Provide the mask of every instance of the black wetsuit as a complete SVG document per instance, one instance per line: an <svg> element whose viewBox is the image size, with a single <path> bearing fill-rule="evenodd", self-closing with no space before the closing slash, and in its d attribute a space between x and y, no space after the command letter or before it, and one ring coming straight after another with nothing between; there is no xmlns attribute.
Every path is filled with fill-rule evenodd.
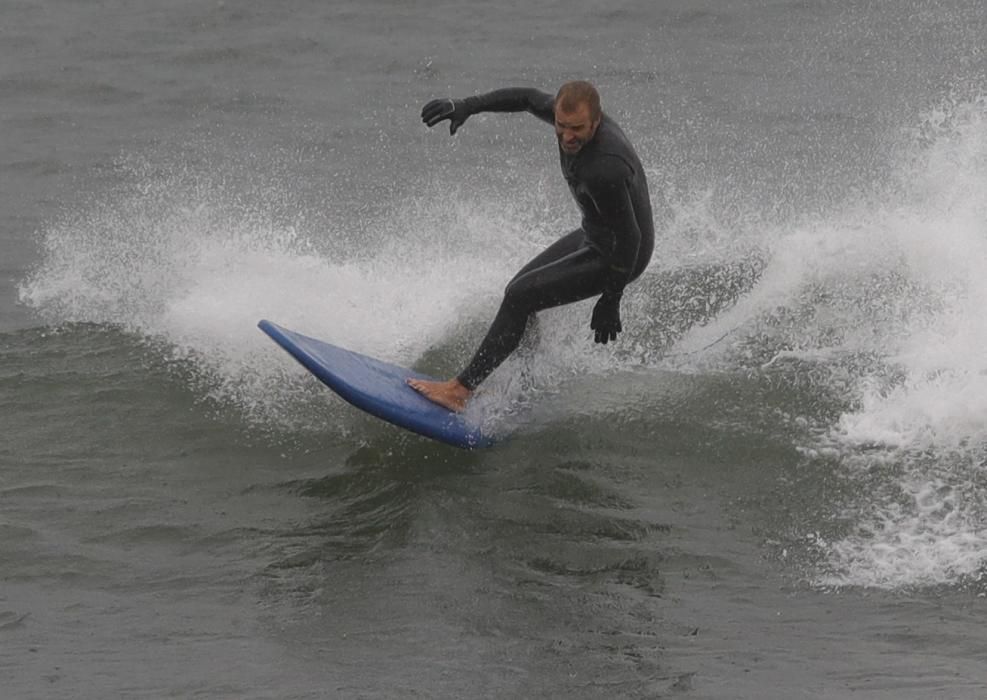
<svg viewBox="0 0 987 700"><path fill-rule="evenodd" d="M487 334L470 363L457 379L472 391L516 349L520 342L530 315L541 310L571 303L606 293L619 297L625 285L639 276L650 262L654 243L653 216L645 173L633 148L620 127L604 114L593 138L575 154L569 155L559 146L561 169L582 215L581 227L561 238L523 267L506 287L503 302ZM508 88L463 100L470 114L481 112L528 112L554 126L554 97L530 88Z"/></svg>

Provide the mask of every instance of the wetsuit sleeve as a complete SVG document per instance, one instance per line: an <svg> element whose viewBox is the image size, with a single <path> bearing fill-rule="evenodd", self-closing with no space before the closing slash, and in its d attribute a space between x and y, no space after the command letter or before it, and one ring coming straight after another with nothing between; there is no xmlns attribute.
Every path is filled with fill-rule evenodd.
<svg viewBox="0 0 987 700"><path fill-rule="evenodd" d="M606 157L603 164L587 183L588 190L603 220L608 222L613 235L614 245L608 261L609 265L604 284L605 293L619 296L629 281L636 263L642 237L635 214L628 185L632 172L630 168L621 158Z"/></svg>
<svg viewBox="0 0 987 700"><path fill-rule="evenodd" d="M483 112L517 112L526 111L546 122L554 125L554 98L548 94L533 88L504 88L487 93L467 98L464 101L471 115Z"/></svg>

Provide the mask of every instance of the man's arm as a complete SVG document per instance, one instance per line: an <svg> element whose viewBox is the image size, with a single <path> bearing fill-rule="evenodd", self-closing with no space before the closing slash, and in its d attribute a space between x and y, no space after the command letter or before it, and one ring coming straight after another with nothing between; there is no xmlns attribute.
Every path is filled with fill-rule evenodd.
<svg viewBox="0 0 987 700"><path fill-rule="evenodd" d="M602 293L593 310L590 327L595 333L595 342L605 344L609 341L613 341L622 330L620 315L620 303L624 288L630 279L637 259L641 239L641 235L628 188L628 180L632 173L627 163L618 158L606 157L595 174L587 180L587 187L599 213L608 224L613 236L613 248L608 257Z"/></svg>
<svg viewBox="0 0 987 700"><path fill-rule="evenodd" d="M482 112L517 112L526 111L546 122L554 125L554 98L548 94L533 88L503 88L484 94L466 98L464 101L469 108L472 115Z"/></svg>
<svg viewBox="0 0 987 700"><path fill-rule="evenodd" d="M463 99L444 98L433 100L426 104L422 111L422 120L427 126L431 127L444 120L450 120L450 134L454 134L469 116L482 112L516 112L527 111L547 123L554 124L554 99L551 95L532 88L504 88L492 92Z"/></svg>
<svg viewBox="0 0 987 700"><path fill-rule="evenodd" d="M628 181L632 174L630 167L621 159L611 156L605 158L605 167L600 169L587 183L587 188L603 220L607 222L613 234L614 246L608 261L609 267L605 284L606 293L620 295L628 282L635 266L642 237L635 213L628 187Z"/></svg>

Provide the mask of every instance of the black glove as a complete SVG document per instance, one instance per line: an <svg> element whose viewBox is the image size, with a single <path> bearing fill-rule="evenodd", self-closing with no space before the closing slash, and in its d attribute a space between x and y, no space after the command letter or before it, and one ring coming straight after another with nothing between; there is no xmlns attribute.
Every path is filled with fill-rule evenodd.
<svg viewBox="0 0 987 700"><path fill-rule="evenodd" d="M610 341L615 341L618 333L622 331L619 308L621 297L620 293L605 292L600 298L594 307L591 320L591 329L595 331L595 342L606 344Z"/></svg>
<svg viewBox="0 0 987 700"><path fill-rule="evenodd" d="M428 127L432 127L444 120L450 120L450 135L454 135L458 129L472 113L468 107L465 100L460 100L448 98L443 98L430 101L422 109L422 120Z"/></svg>

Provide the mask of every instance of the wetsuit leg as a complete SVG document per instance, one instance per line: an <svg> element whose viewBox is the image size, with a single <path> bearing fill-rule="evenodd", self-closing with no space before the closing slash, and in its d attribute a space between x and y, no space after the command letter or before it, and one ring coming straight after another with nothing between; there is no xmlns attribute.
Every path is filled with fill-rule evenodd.
<svg viewBox="0 0 987 700"><path fill-rule="evenodd" d="M585 242L585 233L578 229L559 240L523 267L507 286L501 306L487 334L470 363L457 379L472 391L516 349L523 336L528 319L535 312L585 299L602 293L606 277L607 266L599 253Z"/></svg>
<svg viewBox="0 0 987 700"><path fill-rule="evenodd" d="M586 234L581 228L573 231L563 236L549 246L521 268L511 280L508 285L530 271L556 261L586 246Z"/></svg>

